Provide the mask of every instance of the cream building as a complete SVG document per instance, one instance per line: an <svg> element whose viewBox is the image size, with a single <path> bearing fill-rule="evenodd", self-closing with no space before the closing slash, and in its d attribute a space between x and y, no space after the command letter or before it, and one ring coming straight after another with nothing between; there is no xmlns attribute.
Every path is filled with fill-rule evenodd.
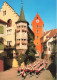
<svg viewBox="0 0 57 80"><path fill-rule="evenodd" d="M6 59L6 63L10 66L14 67L18 67L18 63L16 59L15 60L16 52L15 50L18 50L16 51L20 54L25 54L25 53L28 48L27 43L28 45L28 36L27 31L28 33L28 27L31 32L32 32L29 27L29 24L25 19L23 8L23 4L21 8L20 16L17 14L7 2L3 2L5 3L3 4L1 9L0 12L0 19L4 20L4 21L8 23L6 24L8 25L4 26L4 38L3 36L4 40L4 52L7 53L8 59Z"/></svg>
<svg viewBox="0 0 57 80"><path fill-rule="evenodd" d="M0 12L0 19L5 20L3 21L7 22L7 26L4 27L4 46L5 44L4 48L4 52L8 54L6 55L11 58L9 59L5 60L7 61L6 64L8 61L9 64L7 65L14 67L18 67L18 64L15 58L16 53L15 52L15 37L16 23L15 23L19 18L19 16L12 8L7 2L3 2L5 3L3 4L1 9ZM10 47L10 51L9 49ZM8 51L9 51L9 52L8 53ZM11 54L10 55L10 53L11 53ZM12 58L13 58L13 59L12 60Z"/></svg>
<svg viewBox="0 0 57 80"><path fill-rule="evenodd" d="M16 23L17 27L16 32L16 48L19 54L25 54L25 53L28 48L27 46L28 42L28 33L27 35L28 30L28 26L29 24L25 19L23 8L23 7L22 5L20 14L20 18ZM19 37L19 35L20 35L20 36Z"/></svg>
<svg viewBox="0 0 57 80"><path fill-rule="evenodd" d="M8 22L8 25L4 28L6 28L5 33L4 39L5 38L4 44L7 45L10 43L13 47L15 44L15 32L16 26L15 22L19 19L19 16L12 8L8 3L4 2L4 4L1 9L0 14L0 19L4 20L4 21ZM11 20L11 21L10 22L10 20ZM12 25L9 25L10 24Z"/></svg>

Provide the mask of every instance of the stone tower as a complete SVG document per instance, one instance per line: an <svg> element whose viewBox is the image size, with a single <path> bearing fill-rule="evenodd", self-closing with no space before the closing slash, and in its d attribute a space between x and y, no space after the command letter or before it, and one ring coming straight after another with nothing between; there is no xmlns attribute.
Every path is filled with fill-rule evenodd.
<svg viewBox="0 0 57 80"><path fill-rule="evenodd" d="M37 52L40 56L41 50L41 42L40 38L42 37L43 33L43 28L44 24L38 13L37 14L33 21L32 22L32 29L34 33L35 36L34 43L36 47Z"/></svg>
<svg viewBox="0 0 57 80"><path fill-rule="evenodd" d="M23 3L21 3L21 8L20 17L18 21L16 23L16 28L17 26L16 33L16 50L17 50L19 54L25 54L25 53L27 49L28 37L27 30L28 32L28 26L29 24L26 20L24 14L23 7Z"/></svg>

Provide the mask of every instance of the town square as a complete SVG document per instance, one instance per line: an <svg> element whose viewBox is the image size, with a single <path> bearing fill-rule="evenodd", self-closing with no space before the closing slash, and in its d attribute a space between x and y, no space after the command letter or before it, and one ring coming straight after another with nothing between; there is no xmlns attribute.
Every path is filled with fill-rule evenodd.
<svg viewBox="0 0 57 80"><path fill-rule="evenodd" d="M56 0L24 0L3 0L1 1L0 2L0 80L56 80L56 63L57 65L56 61L57 55L56 57L57 48L57 44L56 46L57 40L57 36L56 19L56 2L57 4Z"/></svg>

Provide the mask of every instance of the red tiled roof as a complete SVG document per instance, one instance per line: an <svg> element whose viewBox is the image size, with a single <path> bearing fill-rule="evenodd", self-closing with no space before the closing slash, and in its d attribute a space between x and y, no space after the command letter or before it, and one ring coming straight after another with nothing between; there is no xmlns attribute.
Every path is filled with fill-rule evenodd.
<svg viewBox="0 0 57 80"><path fill-rule="evenodd" d="M3 23L7 24L7 22L3 21L5 20L0 19L0 22Z"/></svg>
<svg viewBox="0 0 57 80"><path fill-rule="evenodd" d="M46 37L50 38L48 39L47 39L43 42L46 42L51 38L57 33L57 29L52 29L54 30L50 30L46 32L43 36L43 37L49 32L51 33L47 36Z"/></svg>
<svg viewBox="0 0 57 80"><path fill-rule="evenodd" d="M57 32L57 29L52 29L54 30L51 30L49 35L47 36L50 38L54 36Z"/></svg>
<svg viewBox="0 0 57 80"><path fill-rule="evenodd" d="M54 29L44 32L42 37L41 38L45 36L47 34L52 31L54 31L55 31L56 33L57 29ZM53 32L53 33L54 33L54 32Z"/></svg>
<svg viewBox="0 0 57 80"><path fill-rule="evenodd" d="M42 37L40 38L42 38L51 31L46 31L48 32L44 32Z"/></svg>

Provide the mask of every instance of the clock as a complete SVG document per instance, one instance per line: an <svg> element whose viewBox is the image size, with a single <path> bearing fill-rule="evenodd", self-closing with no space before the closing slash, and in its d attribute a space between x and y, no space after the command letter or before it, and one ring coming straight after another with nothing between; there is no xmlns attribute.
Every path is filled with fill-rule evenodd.
<svg viewBox="0 0 57 80"><path fill-rule="evenodd" d="M37 18L36 22L39 23L39 20Z"/></svg>

